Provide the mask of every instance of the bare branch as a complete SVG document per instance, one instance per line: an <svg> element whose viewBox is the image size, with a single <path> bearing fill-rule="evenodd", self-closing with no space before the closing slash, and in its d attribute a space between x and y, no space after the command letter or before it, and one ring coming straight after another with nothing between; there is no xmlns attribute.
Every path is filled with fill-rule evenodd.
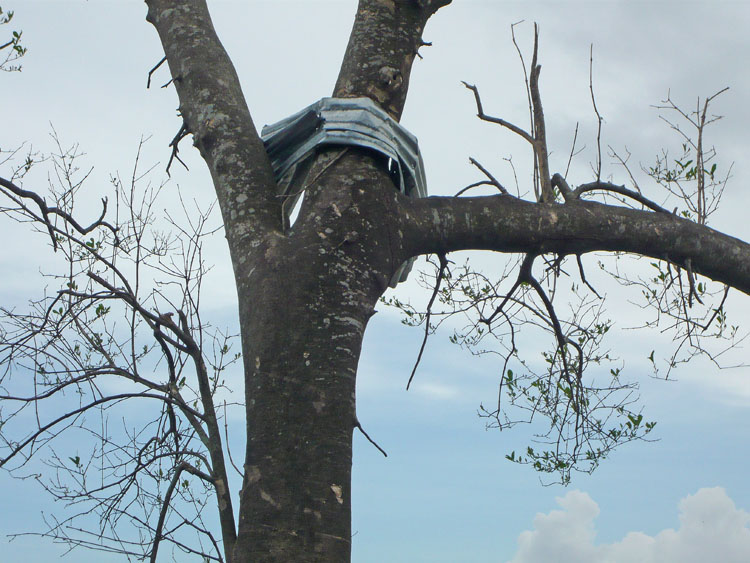
<svg viewBox="0 0 750 563"><path fill-rule="evenodd" d="M463 82L466 88L473 91L477 108L477 117L484 121L498 124L510 130L523 138L533 146L535 145L535 139L529 133L518 127L500 118L490 116L484 113L480 96L478 89L475 85L471 85L466 82Z"/></svg>
<svg viewBox="0 0 750 563"><path fill-rule="evenodd" d="M550 171L544 115L539 87L539 77L542 67L537 63L538 55L538 27L535 23L534 30L534 44L529 85L533 106L534 128L534 151L539 171L541 190L540 203L552 203L554 199L554 193L551 186Z"/></svg>
<svg viewBox="0 0 750 563"><path fill-rule="evenodd" d="M148 73L147 84L147 89L150 88L151 79L154 72L159 68L160 68L163 63L167 61L166 56L164 56Z"/></svg>
<svg viewBox="0 0 750 563"><path fill-rule="evenodd" d="M595 181L595 182L579 185L571 195L573 199L578 199L581 194L592 191L606 191L620 194L626 196L657 212L670 214L670 212L642 195L638 192L631 190L623 185L617 185L607 182Z"/></svg>
<svg viewBox="0 0 750 563"><path fill-rule="evenodd" d="M355 419L355 427L358 428L365 438L377 449L385 456L383 457L388 457L386 451L375 442L364 429L358 419Z"/></svg>
<svg viewBox="0 0 750 563"><path fill-rule="evenodd" d="M589 86L593 108L597 119L597 139L596 143L597 149L596 181L599 182L601 178L602 159L601 154L601 134L602 122L603 120L597 108L593 86L593 43L590 47L589 81Z"/></svg>
<svg viewBox="0 0 750 563"><path fill-rule="evenodd" d="M489 180L489 184L494 186L502 193L508 195L509 193L491 173L478 162L474 158L470 158L470 163L477 167L481 172L485 174ZM468 188L465 189L457 193L455 197L459 195Z"/></svg>
<svg viewBox="0 0 750 563"><path fill-rule="evenodd" d="M444 253L438 253L438 257L440 265L436 278L434 289L428 304L424 321L425 325L424 336L418 355L417 359L409 377L406 388L408 390L410 386L420 362L430 333L430 320L432 307L438 294L448 263L447 259Z"/></svg>
<svg viewBox="0 0 750 563"><path fill-rule="evenodd" d="M183 121L181 131L193 133L194 142L211 171L220 204L228 221L234 220L252 224L252 233L261 223L264 229L280 230L280 203L276 197L277 189L270 163L246 104L236 72L214 29L205 0L193 0L182 4L180 10L175 10L172 2L167 0L148 0L147 20L153 24L159 34L180 101L180 111ZM227 224L226 231L230 239L237 230ZM233 151L225 151L227 143L231 143ZM246 198L240 200L235 196L242 192Z"/></svg>
<svg viewBox="0 0 750 563"><path fill-rule="evenodd" d="M49 215L56 215L60 217L82 235L86 235L101 226L108 228L117 236L117 229L109 223L104 220L107 209L107 199L102 197L102 212L98 220L87 227L82 226L67 212L57 207L48 207L44 199L36 193L31 191L25 190L16 185L12 182L0 177L0 185L19 198L30 199L38 206L48 230L54 249L57 250L57 240L55 236L55 228L49 219Z"/></svg>

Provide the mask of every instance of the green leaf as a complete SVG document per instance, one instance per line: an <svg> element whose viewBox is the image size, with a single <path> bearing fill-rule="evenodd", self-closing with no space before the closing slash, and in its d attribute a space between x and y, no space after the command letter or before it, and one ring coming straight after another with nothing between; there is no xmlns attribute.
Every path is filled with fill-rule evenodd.
<svg viewBox="0 0 750 563"><path fill-rule="evenodd" d="M644 419L643 418L642 414L636 415L638 416L628 415L628 420L632 423L633 427L638 427L642 421Z"/></svg>

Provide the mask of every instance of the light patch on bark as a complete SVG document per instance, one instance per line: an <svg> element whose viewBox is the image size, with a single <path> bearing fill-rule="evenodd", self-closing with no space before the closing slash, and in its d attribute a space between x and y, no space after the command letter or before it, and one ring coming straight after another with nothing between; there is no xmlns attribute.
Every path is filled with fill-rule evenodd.
<svg viewBox="0 0 750 563"><path fill-rule="evenodd" d="M334 484L333 483L330 487L335 496L336 500L339 504L343 504L343 489L340 485Z"/></svg>
<svg viewBox="0 0 750 563"><path fill-rule="evenodd" d="M219 506L220 510L224 510L228 507L225 499L226 491L225 482L221 479L216 479L214 482L215 487L218 494L219 502Z"/></svg>
<svg viewBox="0 0 750 563"><path fill-rule="evenodd" d="M438 210L433 208L432 211L433 219L435 224L438 225L440 224L441 220Z"/></svg>
<svg viewBox="0 0 750 563"><path fill-rule="evenodd" d="M260 490L260 495L263 500L276 508L281 508L281 507L266 491Z"/></svg>
<svg viewBox="0 0 750 563"><path fill-rule="evenodd" d="M165 18L171 18L172 13L176 11L176 8L165 8L158 17L159 21ZM174 28L174 25L171 27Z"/></svg>
<svg viewBox="0 0 750 563"><path fill-rule="evenodd" d="M252 484L257 482L261 479L261 474L260 469L255 465L245 466L245 467L245 474L246 484Z"/></svg>
<svg viewBox="0 0 750 563"><path fill-rule="evenodd" d="M321 396L320 400L318 401L313 401L312 405L317 413L321 414L326 404L324 400L324 396Z"/></svg>
<svg viewBox="0 0 750 563"><path fill-rule="evenodd" d="M317 520L321 520L322 518L321 512L317 510L315 510L308 508L304 508L303 512L306 514L313 514Z"/></svg>
<svg viewBox="0 0 750 563"><path fill-rule="evenodd" d="M354 318L350 317L340 317L338 320L346 324L349 324L354 326L361 331L365 330L364 329L364 325L358 320Z"/></svg>
<svg viewBox="0 0 750 563"><path fill-rule="evenodd" d="M256 356L255 361L255 366L256 370L259 370L261 365L260 357L258 356Z"/></svg>

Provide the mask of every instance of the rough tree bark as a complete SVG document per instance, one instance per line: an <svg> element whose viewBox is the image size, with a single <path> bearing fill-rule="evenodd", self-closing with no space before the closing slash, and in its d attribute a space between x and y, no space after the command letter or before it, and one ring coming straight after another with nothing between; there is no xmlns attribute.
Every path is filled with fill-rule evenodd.
<svg viewBox="0 0 750 563"><path fill-rule="evenodd" d="M285 234L281 208L270 164L245 102L236 73L213 28L204 0L146 0L149 20L159 33L179 98L183 123L210 169L223 217L237 285L244 366L248 438L236 536L230 519L222 519L226 558L236 563L254 561L347 561L350 557L352 431L356 426L355 379L364 330L393 272L405 259L419 254L467 249L488 249L505 252L577 254L597 250L634 252L682 264L689 258L692 270L750 293L750 245L672 215L577 201L563 204L525 202L508 195L476 198L431 198L413 201L395 191L384 161L364 150L351 149L339 159L335 148L319 152L317 166L335 160L306 192L298 220ZM334 94L339 97L369 96L398 120L403 110L411 69L427 19L450 0L361 0Z"/></svg>

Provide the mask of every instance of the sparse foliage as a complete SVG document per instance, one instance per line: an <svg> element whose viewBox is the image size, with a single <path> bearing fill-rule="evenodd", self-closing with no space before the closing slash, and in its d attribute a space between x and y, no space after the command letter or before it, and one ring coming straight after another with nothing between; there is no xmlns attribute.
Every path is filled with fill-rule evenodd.
<svg viewBox="0 0 750 563"><path fill-rule="evenodd" d="M33 302L27 311L0 307L0 387L2 391L0 464L15 476L36 478L55 499L78 508L63 519L49 519L43 535L75 545L117 552L139 558L155 557L160 543L182 552L203 554L207 560L222 560L221 550L203 514L219 487L215 481L227 478L223 463L214 456L223 449L216 395L224 386L224 371L239 359L228 336L206 324L200 316L201 286L206 267L202 252L203 240L214 232L211 209L203 211L177 197L180 206L159 217L156 210L171 186L150 183L151 167L142 167L140 142L131 178L111 177L112 224L101 219L85 230L72 220L77 199L90 171L78 167L84 156L76 146L64 149L55 135L58 151L43 160L53 169L50 194L56 205L41 205L17 186L32 169L27 158L1 186L12 205L1 209L6 216L31 224L52 237L49 244L61 254L63 271L46 274L52 293ZM55 443L62 433L80 437L81 449L64 451ZM39 451L45 452L44 469L32 460ZM103 218L110 202L105 198Z"/></svg>
<svg viewBox="0 0 750 563"><path fill-rule="evenodd" d="M3 43L0 43L0 70L8 72L20 71L22 66L14 63L27 53L27 48L22 45L21 40L23 31L11 30L9 38L0 38ZM0 5L0 29L5 25L10 24L14 16L14 12L8 10L4 12Z"/></svg>
<svg viewBox="0 0 750 563"><path fill-rule="evenodd" d="M527 254L510 263L499 276L475 271L468 262L453 270L441 254L439 263L429 260L434 272L420 276L420 284L434 293L423 312L393 296L383 302L402 310L404 324L424 327L425 336L409 384L422 357L427 337L444 324L453 325L450 341L478 354L498 354L501 362L497 403L492 407L480 406L479 415L489 419L488 426L506 430L520 423L532 424L536 431L532 442L521 455L512 450L506 457L511 461L527 465L567 485L574 470L591 473L615 447L647 436L657 423L645 420L638 399L638 385L603 343L614 322L606 317L605 299L588 283L581 256ZM624 286L636 286L644 302L640 305L650 317L644 328L671 330L676 345L662 375L667 378L676 365L703 354L720 366L717 358L744 338L737 325L727 325L724 305L730 287L719 288L694 274L689 258L682 267L666 261L649 262L656 274L636 277L627 272L640 269L632 261L624 272L618 267L621 255L612 262L600 259L597 264ZM601 140L603 119L596 105L593 83L589 83L597 126L595 180L572 189L560 173L551 177L539 82L540 66L537 61L539 30L535 25L533 55L529 78L513 24L512 35L525 74L532 134L504 119L485 114L478 87L463 83L473 93L479 119L504 127L528 141L534 154L534 192L539 203L561 197L568 204L587 194L602 193L621 204L668 214L663 205L646 198L625 158L609 147L614 163L625 169L634 186L630 188L602 181ZM730 175L717 176L716 149L705 151L704 128L720 118L708 114L710 104L724 89L700 102L692 115L683 111L669 99L657 108L679 114L695 131L697 140L663 117L681 139L684 154L672 163L665 150L645 172L662 188L661 200L675 200L686 209L680 215L702 225L717 207ZM471 159L488 179L463 188L456 197L479 185L493 185L507 196L508 192L486 167ZM553 347L541 353L541 362L528 355L528 349L539 354L534 344L544 340L544 335ZM710 340L723 340L725 347L714 353L705 343ZM569 305L568 317L558 315L555 302ZM661 373L652 350L649 360L657 376ZM568 272L571 267L578 272L578 282ZM575 140L568 162L575 156Z"/></svg>

